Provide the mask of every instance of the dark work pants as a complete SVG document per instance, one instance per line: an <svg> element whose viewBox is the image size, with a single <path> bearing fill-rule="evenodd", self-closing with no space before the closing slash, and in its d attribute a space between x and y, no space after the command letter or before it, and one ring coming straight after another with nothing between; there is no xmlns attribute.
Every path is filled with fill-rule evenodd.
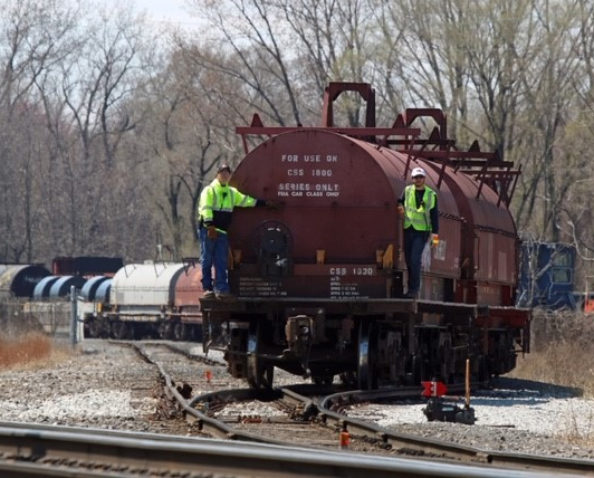
<svg viewBox="0 0 594 478"><path fill-rule="evenodd" d="M429 237L429 231L417 231L412 226L404 230L404 248L405 256L408 272L408 289L409 293L416 293L420 290L421 272L421 263L423 250Z"/></svg>

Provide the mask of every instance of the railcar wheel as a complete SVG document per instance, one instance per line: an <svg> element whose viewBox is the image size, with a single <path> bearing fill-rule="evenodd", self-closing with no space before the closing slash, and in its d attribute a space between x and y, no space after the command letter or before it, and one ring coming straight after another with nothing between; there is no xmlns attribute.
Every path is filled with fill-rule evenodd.
<svg viewBox="0 0 594 478"><path fill-rule="evenodd" d="M478 381L481 382L488 382L490 379L489 367L487 358L483 355L482 355L478 357Z"/></svg>
<svg viewBox="0 0 594 478"><path fill-rule="evenodd" d="M229 341L225 354L225 359L228 364L228 369L231 375L236 378L247 378L247 330L239 328L233 328L230 330Z"/></svg>
<svg viewBox="0 0 594 478"><path fill-rule="evenodd" d="M319 385L330 385L332 384L334 379L334 375L330 374L325 374L327 375L316 375L312 376L312 380L314 384Z"/></svg>
<svg viewBox="0 0 594 478"><path fill-rule="evenodd" d="M350 387L356 387L357 385L357 378L355 373L351 371L347 371L340 374L340 379L343 384Z"/></svg>
<svg viewBox="0 0 594 478"><path fill-rule="evenodd" d="M85 331L88 333L87 337L92 338L103 338L108 336L107 328L107 324L105 324L104 320L98 317L94 317L86 324Z"/></svg>
<svg viewBox="0 0 594 478"><path fill-rule="evenodd" d="M414 385L419 384L424 378L425 373L424 370L424 361L422 355L414 355L412 359L412 380Z"/></svg>
<svg viewBox="0 0 594 478"><path fill-rule="evenodd" d="M190 325L191 335L191 340L198 342L202 342L203 339L202 328L200 325L192 325L191 327Z"/></svg>
<svg viewBox="0 0 594 478"><path fill-rule="evenodd" d="M127 340L130 336L130 329L127 323L120 320L116 320L111 323L111 335L114 339L121 340Z"/></svg>
<svg viewBox="0 0 594 478"><path fill-rule="evenodd" d="M261 357L262 341L262 321L258 320L250 323L248 335L247 350L247 381L252 388L261 389L267 389L272 388L273 378L274 366Z"/></svg>
<svg viewBox="0 0 594 478"><path fill-rule="evenodd" d="M449 333L441 333L440 338L439 354L440 362L439 366L440 368L440 374L441 380L447 383L453 382L453 366L454 356L453 350L451 344L451 337Z"/></svg>
<svg viewBox="0 0 594 478"><path fill-rule="evenodd" d="M359 326L358 354L357 373L357 382L358 388L364 390L377 388L377 376L375 366L374 354L376 353L375 346L373 324L370 320L361 320Z"/></svg>
<svg viewBox="0 0 594 478"><path fill-rule="evenodd" d="M171 325L169 321L161 321L158 326L157 329L157 333L159 338L163 340L167 340L171 338L172 334L171 327Z"/></svg>
<svg viewBox="0 0 594 478"><path fill-rule="evenodd" d="M173 325L173 339L177 341L185 341L188 339L189 333L188 327L183 323L180 321L176 321Z"/></svg>

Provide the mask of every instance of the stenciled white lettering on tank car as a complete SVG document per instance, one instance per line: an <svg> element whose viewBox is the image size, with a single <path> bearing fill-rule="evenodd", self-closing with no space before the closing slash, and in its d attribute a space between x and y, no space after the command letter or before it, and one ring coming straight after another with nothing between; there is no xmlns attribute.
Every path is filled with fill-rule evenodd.
<svg viewBox="0 0 594 478"><path fill-rule="evenodd" d="M330 267L328 273L332 276L344 276L348 275L361 276L375 276L375 268L372 266L353 266L349 267L341 266L335 267Z"/></svg>
<svg viewBox="0 0 594 478"><path fill-rule="evenodd" d="M338 162L338 155L334 154L329 154L325 155L319 154L281 154L281 163L287 164L287 182L282 182L277 185L277 197L286 197L335 198L340 197L340 187L339 183L326 182L321 183L307 182L307 178L318 179L322 178L326 179L334 177L334 171L330 166ZM296 177L300 179L300 182L295 182ZM301 164L307 167L296 167ZM309 166L317 166L310 169ZM318 167L323 165L326 167Z"/></svg>
<svg viewBox="0 0 594 478"><path fill-rule="evenodd" d="M338 298L343 297L355 297L360 296L358 284L354 283L347 283L342 281L341 277L337 276L330 276L330 297Z"/></svg>
<svg viewBox="0 0 594 478"><path fill-rule="evenodd" d="M333 266L328 269L329 277L330 297L336 298L353 297L361 297L361 294L358 282L353 282L354 276L376 276L375 266ZM351 281L344 281L349 277Z"/></svg>
<svg viewBox="0 0 594 478"><path fill-rule="evenodd" d="M240 277L239 286L239 292L241 296L273 297L282 297L287 296L287 292L283 288L281 281L267 281L260 278Z"/></svg>

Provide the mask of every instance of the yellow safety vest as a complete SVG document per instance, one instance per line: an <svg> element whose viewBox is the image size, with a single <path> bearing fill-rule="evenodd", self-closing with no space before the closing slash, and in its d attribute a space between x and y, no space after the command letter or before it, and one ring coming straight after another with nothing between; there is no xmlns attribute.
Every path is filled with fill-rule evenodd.
<svg viewBox="0 0 594 478"><path fill-rule="evenodd" d="M422 201L420 205L416 204L415 185L409 185L405 187L404 196L404 208L405 212L404 219L404 228L406 229L412 226L415 230L422 231L431 231L432 227L431 228L430 210L435 207L437 195L432 189L426 186L424 192Z"/></svg>
<svg viewBox="0 0 594 478"><path fill-rule="evenodd" d="M212 223L219 231L226 232L231 222L231 217L234 207L254 207L258 201L254 198L242 193L232 186L227 185L223 185L215 178L210 184L203 189L200 196L198 208L198 220L200 224L208 223Z"/></svg>

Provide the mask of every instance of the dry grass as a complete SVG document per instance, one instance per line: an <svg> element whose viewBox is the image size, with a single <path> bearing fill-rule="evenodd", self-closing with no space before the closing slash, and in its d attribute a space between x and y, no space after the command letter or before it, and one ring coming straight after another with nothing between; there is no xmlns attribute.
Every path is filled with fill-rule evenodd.
<svg viewBox="0 0 594 478"><path fill-rule="evenodd" d="M519 360L513 376L580 389L586 397L594 398L594 316L585 316L580 313L535 311L532 326L532 352Z"/></svg>
<svg viewBox="0 0 594 478"><path fill-rule="evenodd" d="M594 316L585 316L581 313L535 311L532 324L532 352L524 357L520 357L516 368L509 376L574 388L583 394L584 398L594 398ZM594 447L594 410L591 417L585 417L590 422L589 430L585 431L577 426L577 417L568 415L563 437L568 441L583 446ZM584 418L580 416L582 424Z"/></svg>
<svg viewBox="0 0 594 478"><path fill-rule="evenodd" d="M12 368L41 368L63 360L69 355L67 350L54 346L50 338L40 333L33 332L14 338L0 338L0 370Z"/></svg>
<svg viewBox="0 0 594 478"><path fill-rule="evenodd" d="M565 429L561 435L568 442L581 446L590 448L594 447L594 411L591 411L587 417L577 417L573 410L566 418L566 422ZM588 424L586 429L579 425L580 421L583 425L584 422Z"/></svg>

